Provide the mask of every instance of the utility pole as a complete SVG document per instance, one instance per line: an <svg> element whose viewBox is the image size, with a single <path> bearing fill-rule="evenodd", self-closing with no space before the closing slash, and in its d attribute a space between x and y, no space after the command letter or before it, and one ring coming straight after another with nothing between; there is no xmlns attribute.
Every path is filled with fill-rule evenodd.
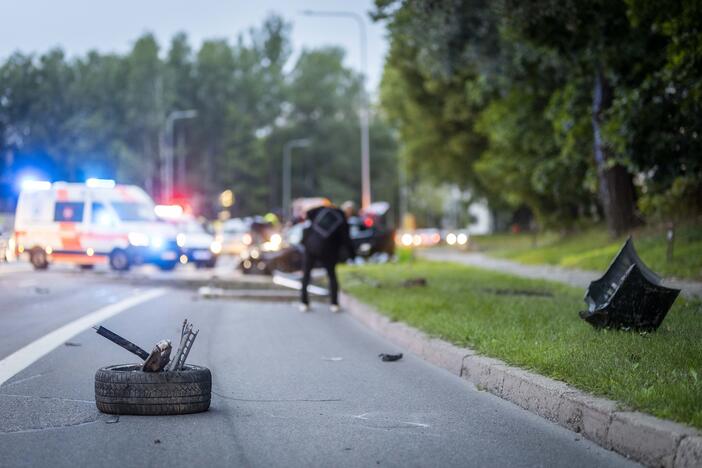
<svg viewBox="0 0 702 468"><path fill-rule="evenodd" d="M177 110L171 112L167 118L165 128L164 142L162 146L161 165L161 203L167 203L171 200L173 193L174 164L173 164L175 144L174 139L174 124L176 120L191 119L197 116L197 110ZM184 175L184 165L183 167L183 177Z"/></svg>
<svg viewBox="0 0 702 468"><path fill-rule="evenodd" d="M359 28L360 49L361 61L361 81L362 79L361 100L359 112L361 147L361 180L362 184L361 191L361 208L367 208L371 203L370 156L369 129L369 100L366 92L365 81L367 74L367 50L366 27L365 22L362 16L354 12L346 11L327 11L305 10L301 14L308 16L331 17L341 17L353 19L357 24Z"/></svg>

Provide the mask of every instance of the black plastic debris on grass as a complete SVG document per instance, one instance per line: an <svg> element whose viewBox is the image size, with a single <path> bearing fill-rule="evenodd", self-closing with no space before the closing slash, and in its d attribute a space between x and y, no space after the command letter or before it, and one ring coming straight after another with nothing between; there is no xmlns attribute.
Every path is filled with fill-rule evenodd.
<svg viewBox="0 0 702 468"><path fill-rule="evenodd" d="M660 277L648 268L640 258L634 248L632 239L628 238L604 275L599 279L590 283L584 298L589 310L580 312L579 316L596 328L606 328L627 329L641 331L652 331L658 329L681 290L662 286Z"/></svg>
<svg viewBox="0 0 702 468"><path fill-rule="evenodd" d="M427 282L426 278L420 277L416 277L418 278L409 278L402 282L402 287L406 288L421 287L425 287L427 286Z"/></svg>

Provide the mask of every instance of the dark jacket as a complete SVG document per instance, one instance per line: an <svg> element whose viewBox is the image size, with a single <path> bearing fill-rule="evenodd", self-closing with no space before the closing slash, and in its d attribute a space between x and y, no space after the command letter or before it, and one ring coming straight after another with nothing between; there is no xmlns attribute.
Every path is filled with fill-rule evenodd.
<svg viewBox="0 0 702 468"><path fill-rule="evenodd" d="M324 263L337 263L341 260L348 258L355 258L355 251L349 235L349 226L343 213L339 208L320 207L308 211L307 216L310 224L303 232L302 243L307 254L320 260Z"/></svg>

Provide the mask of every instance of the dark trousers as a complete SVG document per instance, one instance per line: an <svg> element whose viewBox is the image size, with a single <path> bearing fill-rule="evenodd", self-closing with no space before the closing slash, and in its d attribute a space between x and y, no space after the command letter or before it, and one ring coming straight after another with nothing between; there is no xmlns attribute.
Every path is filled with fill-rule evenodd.
<svg viewBox="0 0 702 468"><path fill-rule="evenodd" d="M309 299L307 289L310 282L312 269L316 263L321 263L325 269L327 274L329 284L331 304L338 305L338 283L335 269L336 267L336 259L326 259L318 258L306 253L304 259L301 295L301 302L305 304L309 304Z"/></svg>

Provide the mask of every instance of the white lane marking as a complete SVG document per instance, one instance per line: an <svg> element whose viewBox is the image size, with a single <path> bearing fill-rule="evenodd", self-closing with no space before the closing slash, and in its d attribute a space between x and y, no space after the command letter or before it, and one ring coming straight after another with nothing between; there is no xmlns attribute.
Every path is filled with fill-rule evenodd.
<svg viewBox="0 0 702 468"><path fill-rule="evenodd" d="M162 289L152 289L128 298L116 303L105 306L57 329L38 339L8 356L0 361L0 386L15 375L59 346L83 331L109 318L137 305L163 295L166 291Z"/></svg>
<svg viewBox="0 0 702 468"><path fill-rule="evenodd" d="M422 423L410 422L400 421L400 423L409 425L417 427L428 428L430 427L430 425Z"/></svg>

